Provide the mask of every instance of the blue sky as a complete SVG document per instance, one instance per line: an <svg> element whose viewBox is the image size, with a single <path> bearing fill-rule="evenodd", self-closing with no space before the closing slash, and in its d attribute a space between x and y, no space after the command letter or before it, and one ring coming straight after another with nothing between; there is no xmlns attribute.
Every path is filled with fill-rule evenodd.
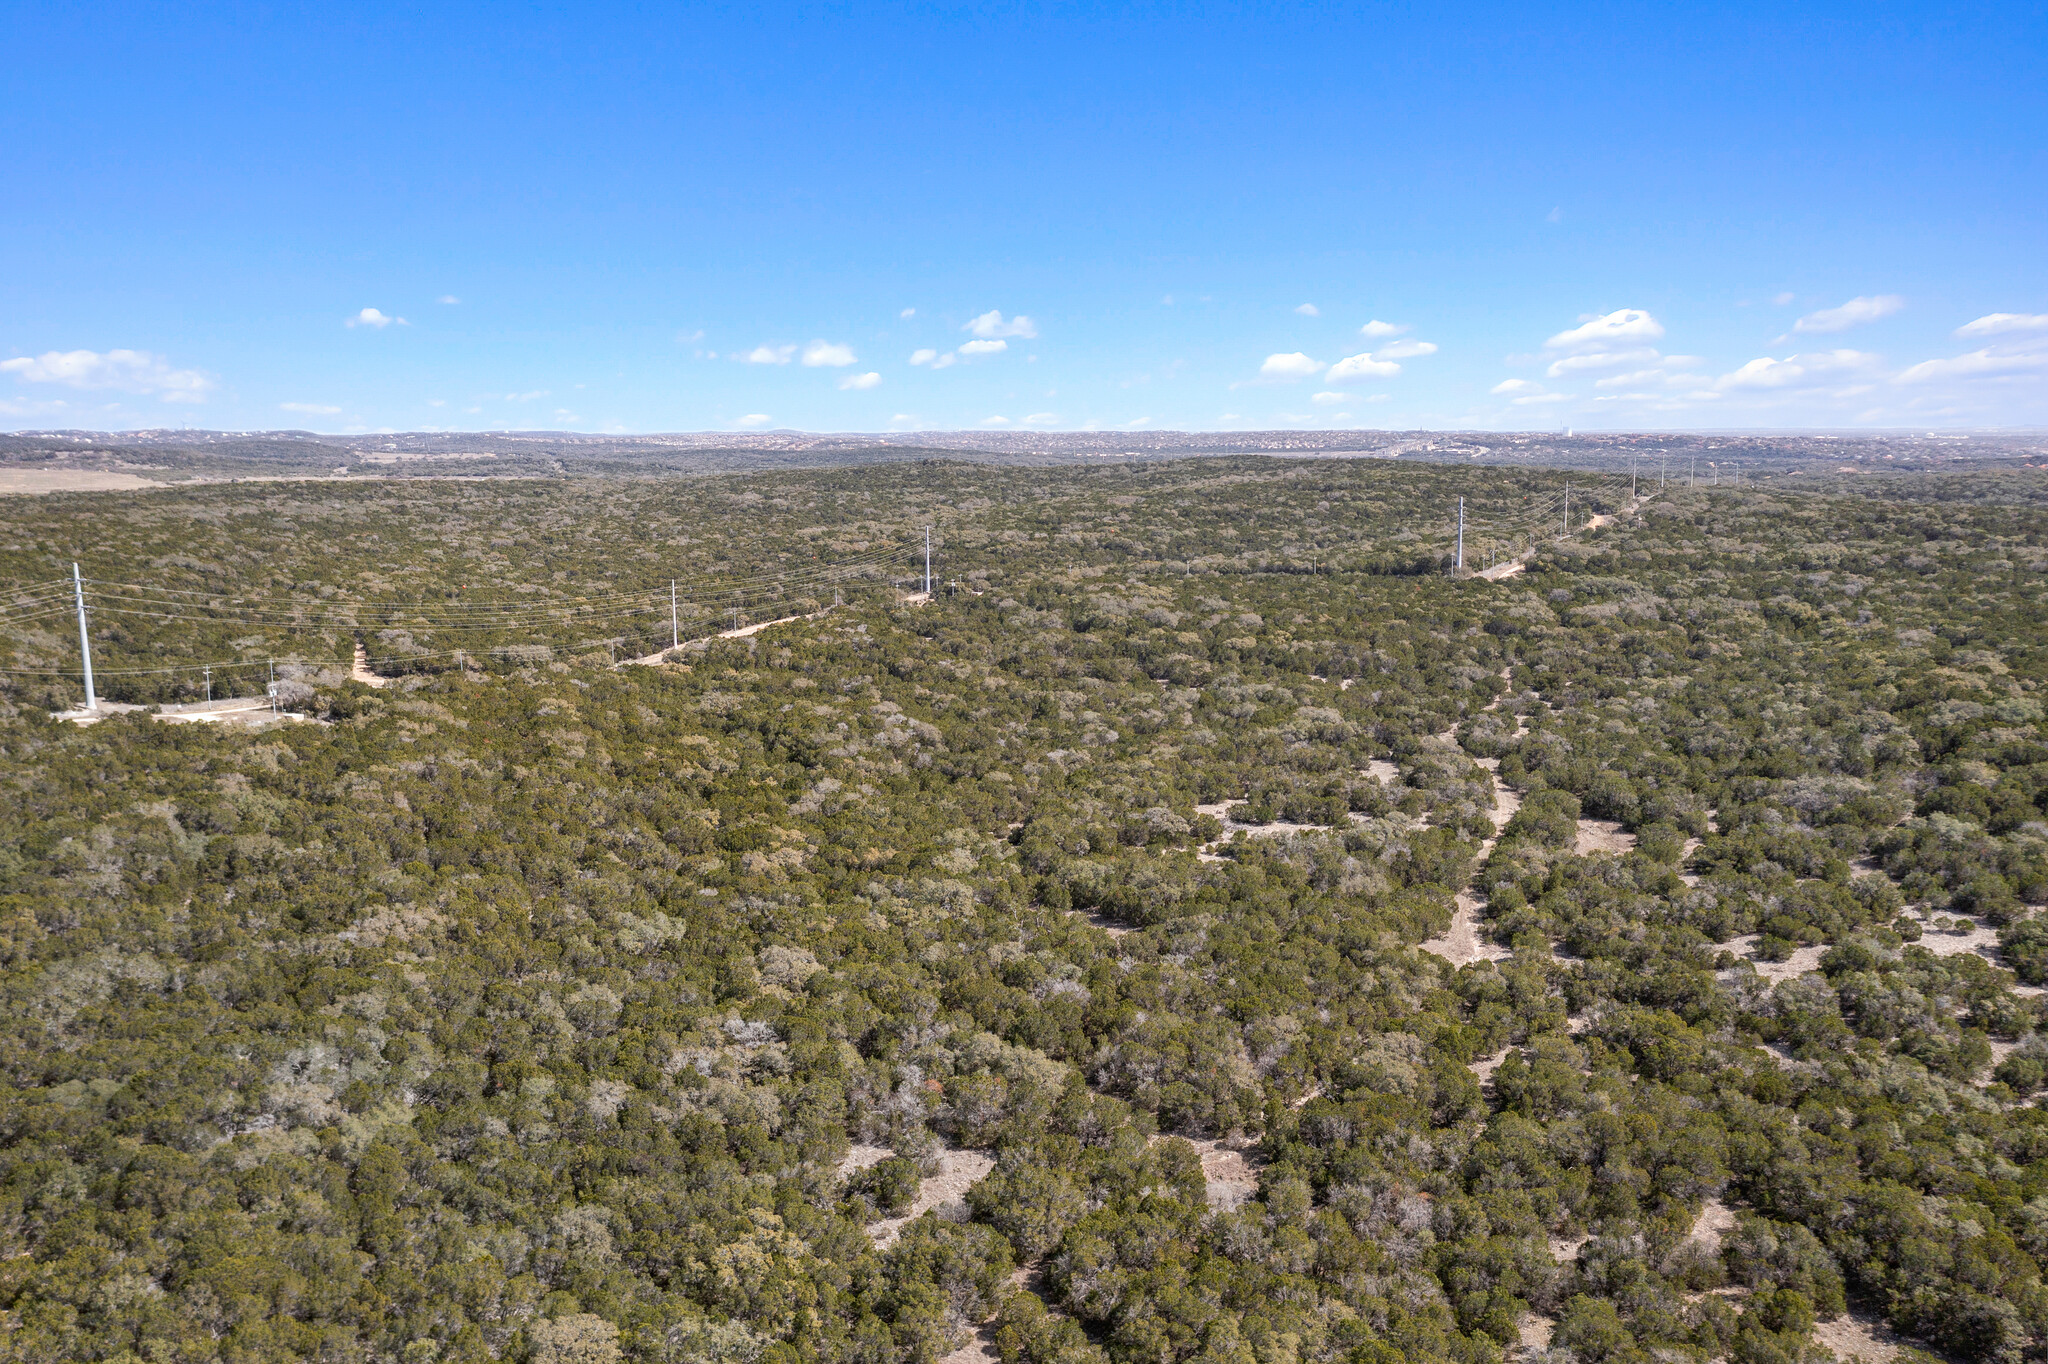
<svg viewBox="0 0 2048 1364"><path fill-rule="evenodd" d="M608 430L1022 428L1994 426L2048 424L2048 19L2041 6L956 6L93 6L9 0L0 161L0 427Z"/></svg>

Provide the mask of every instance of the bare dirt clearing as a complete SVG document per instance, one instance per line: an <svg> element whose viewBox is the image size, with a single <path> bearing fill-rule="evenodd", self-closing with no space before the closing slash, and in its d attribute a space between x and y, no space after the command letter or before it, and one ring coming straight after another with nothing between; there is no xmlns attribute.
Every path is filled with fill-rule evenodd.
<svg viewBox="0 0 2048 1364"><path fill-rule="evenodd" d="M107 491L129 491L166 488L174 485L131 474L109 471L81 469L74 470L0 469L0 495L36 495L64 492Z"/></svg>
<svg viewBox="0 0 2048 1364"><path fill-rule="evenodd" d="M965 1220L968 1214L965 1198L967 1191L993 1168L993 1160L981 1151L948 1149L939 1154L939 1172L921 1180L916 1197L906 1215L877 1222L868 1228L877 1248L886 1248L899 1236L903 1228L929 1211L949 1220Z"/></svg>

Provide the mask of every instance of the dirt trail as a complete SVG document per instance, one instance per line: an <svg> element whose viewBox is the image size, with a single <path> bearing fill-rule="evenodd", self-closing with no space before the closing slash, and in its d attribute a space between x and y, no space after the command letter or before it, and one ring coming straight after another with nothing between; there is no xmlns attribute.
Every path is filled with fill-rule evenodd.
<svg viewBox="0 0 2048 1364"><path fill-rule="evenodd" d="M370 670L367 652L361 642L357 642L354 647L353 658L350 671L351 680L379 689L389 684L390 679L378 676Z"/></svg>
<svg viewBox="0 0 2048 1364"><path fill-rule="evenodd" d="M732 639L747 638L774 626L823 617L832 609L827 607L815 612L790 615L718 632L709 637L719 639ZM622 666L652 666L661 664L681 646L672 646L647 655L623 660Z"/></svg>
<svg viewBox="0 0 2048 1364"><path fill-rule="evenodd" d="M1442 957L1456 967L1480 960L1503 960L1512 954L1508 949L1483 938L1479 929L1480 901L1468 885L1458 892L1452 922L1445 934L1420 943L1421 949ZM1475 759L1487 771L1495 788L1495 807L1490 813L1495 835L1481 842L1476 861L1482 867L1492 851L1500 832L1521 804L1520 795L1501 783L1498 773L1498 759Z"/></svg>

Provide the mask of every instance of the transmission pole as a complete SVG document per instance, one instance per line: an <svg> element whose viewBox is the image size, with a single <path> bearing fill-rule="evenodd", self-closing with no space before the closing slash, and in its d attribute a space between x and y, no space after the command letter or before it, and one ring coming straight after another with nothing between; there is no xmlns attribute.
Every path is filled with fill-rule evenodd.
<svg viewBox="0 0 2048 1364"><path fill-rule="evenodd" d="M925 526L924 531L924 593L928 598L932 593L931 563L930 526Z"/></svg>
<svg viewBox="0 0 2048 1364"><path fill-rule="evenodd" d="M211 700L211 669L208 665L204 670L205 689L206 701L210 706Z"/></svg>
<svg viewBox="0 0 2048 1364"><path fill-rule="evenodd" d="M1458 516L1456 562L1455 567L1458 572L1462 572L1465 566L1464 561L1464 510L1465 500L1461 495L1458 500Z"/></svg>
<svg viewBox="0 0 2048 1364"><path fill-rule="evenodd" d="M1561 529L1561 538L1569 535L1569 507L1570 485L1568 480L1565 486L1565 493L1563 505L1563 517Z"/></svg>
<svg viewBox="0 0 2048 1364"><path fill-rule="evenodd" d="M82 580L77 563L74 561L74 586L80 639L84 686L86 697L85 710L97 711L97 703L90 657L86 610L82 590Z"/></svg>
<svg viewBox="0 0 2048 1364"><path fill-rule="evenodd" d="M1631 502L1635 502L1637 495L1637 483L1636 460L1633 454L1631 456Z"/></svg>
<svg viewBox="0 0 2048 1364"><path fill-rule="evenodd" d="M679 647L679 632L676 590L676 581L672 579L671 602L672 649Z"/></svg>

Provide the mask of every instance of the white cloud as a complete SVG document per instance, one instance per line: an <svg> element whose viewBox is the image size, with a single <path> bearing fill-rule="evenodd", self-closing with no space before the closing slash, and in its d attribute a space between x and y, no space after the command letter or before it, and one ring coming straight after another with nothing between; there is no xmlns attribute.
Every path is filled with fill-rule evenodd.
<svg viewBox="0 0 2048 1364"><path fill-rule="evenodd" d="M1010 424L1009 419L999 415L992 415L981 420L979 425L986 428L1006 426Z"/></svg>
<svg viewBox="0 0 2048 1364"><path fill-rule="evenodd" d="M857 363L857 357L851 348L843 344L815 340L803 349L802 364L808 367L845 367Z"/></svg>
<svg viewBox="0 0 2048 1364"><path fill-rule="evenodd" d="M1363 377L1388 377L1400 372L1401 366L1392 360L1383 360L1369 354L1361 354L1342 359L1331 366L1325 377L1328 382L1338 383L1347 379Z"/></svg>
<svg viewBox="0 0 2048 1364"><path fill-rule="evenodd" d="M1330 405L1344 402L1349 400L1350 395L1342 392L1326 391L1316 393L1312 396L1311 401L1321 405Z"/></svg>
<svg viewBox="0 0 2048 1364"><path fill-rule="evenodd" d="M365 307L356 314L345 320L345 325L351 328L362 326L380 330L390 325L409 325L406 319L385 314L375 307Z"/></svg>
<svg viewBox="0 0 2048 1364"><path fill-rule="evenodd" d="M741 357L744 362L752 364L771 364L780 365L789 363L795 354L797 348L793 345L770 346L764 344L756 347Z"/></svg>
<svg viewBox="0 0 2048 1364"><path fill-rule="evenodd" d="M772 420L768 414L745 414L732 424L742 428L758 428L768 426Z"/></svg>
<svg viewBox="0 0 2048 1364"><path fill-rule="evenodd" d="M931 348L919 348L913 352L909 358L908 363L913 366L917 366L930 363L937 358L938 352Z"/></svg>
<svg viewBox="0 0 2048 1364"><path fill-rule="evenodd" d="M1878 363L1878 356L1849 349L1839 349L1832 351L1792 355L1780 360L1768 356L1755 359L1716 380L1716 388L1723 390L1764 390L1813 387L1837 380L1845 375L1869 370Z"/></svg>
<svg viewBox="0 0 2048 1364"><path fill-rule="evenodd" d="M1793 332L1801 334L1823 334L1839 332L1864 323L1875 321L1898 312L1903 306L1904 300L1895 294L1854 298L1836 308L1824 309L1800 317L1793 326Z"/></svg>
<svg viewBox="0 0 2048 1364"><path fill-rule="evenodd" d="M2010 333L2048 330L2048 314L1993 313L1979 318L1956 329L1953 334L1958 337L1977 337Z"/></svg>
<svg viewBox="0 0 2048 1364"><path fill-rule="evenodd" d="M1912 384L1947 379L1995 378L2032 374L2048 370L2048 351L1997 351L1988 347L1961 356L1925 361L1910 367L1897 376L1895 382Z"/></svg>
<svg viewBox="0 0 2048 1364"><path fill-rule="evenodd" d="M1265 378L1293 380L1312 376L1323 370L1323 365L1302 352L1270 354L1263 362L1260 368L1260 375Z"/></svg>
<svg viewBox="0 0 2048 1364"><path fill-rule="evenodd" d="M1297 306L1293 311L1300 315L1310 317L1320 317L1320 309L1312 303L1304 303Z"/></svg>
<svg viewBox="0 0 2048 1364"><path fill-rule="evenodd" d="M1362 335L1372 338L1386 337L1399 335L1409 330L1406 324L1394 324L1373 318L1359 329Z"/></svg>
<svg viewBox="0 0 2048 1364"><path fill-rule="evenodd" d="M505 395L506 401L527 402L550 396L550 390L534 390L523 393L509 393Z"/></svg>
<svg viewBox="0 0 2048 1364"><path fill-rule="evenodd" d="M899 318L905 320L913 318L917 310L913 307L907 307L899 311Z"/></svg>
<svg viewBox="0 0 2048 1364"><path fill-rule="evenodd" d="M1555 393L1539 393L1517 397L1512 400L1515 405L1536 405L1570 401L1574 395Z"/></svg>
<svg viewBox="0 0 2048 1364"><path fill-rule="evenodd" d="M1597 380L1595 386L1604 389L1638 387L1651 384L1661 384L1666 386L1695 385L1707 382L1706 376L1681 372L1675 373L1661 367L1653 367L1622 374L1609 376ZM1693 357L1683 357L1689 361Z"/></svg>
<svg viewBox="0 0 2048 1364"><path fill-rule="evenodd" d="M1029 317L1020 314L1006 322L999 310L992 310L973 319L963 327L977 337L988 339L1011 337L1023 339L1035 339L1038 335L1035 325Z"/></svg>
<svg viewBox="0 0 2048 1364"><path fill-rule="evenodd" d="M1057 424L1059 419L1057 414L1049 412L1041 412L1027 415L1023 420L1023 425L1043 426Z"/></svg>
<svg viewBox="0 0 2048 1364"><path fill-rule="evenodd" d="M874 389L882 382L879 372L867 372L861 374L847 376L839 382L838 387L841 391Z"/></svg>
<svg viewBox="0 0 2048 1364"><path fill-rule="evenodd" d="M1393 360L1433 355L1439 350L1435 343L1412 339L1397 342L1379 349L1373 353L1376 359Z"/></svg>
<svg viewBox="0 0 2048 1364"><path fill-rule="evenodd" d="M1006 341L998 339L977 339L965 343L958 348L958 353L964 356L971 356L1000 353L1007 350L1008 346Z"/></svg>
<svg viewBox="0 0 2048 1364"><path fill-rule="evenodd" d="M1772 302L1778 306L1786 306L1795 301L1795 295L1789 291L1779 293L1773 297Z"/></svg>
<svg viewBox="0 0 2048 1364"><path fill-rule="evenodd" d="M341 408L337 406L297 402L283 402L279 404L280 410L313 415L334 415L340 412Z"/></svg>
<svg viewBox="0 0 2048 1364"><path fill-rule="evenodd" d="M166 402L200 403L216 385L212 377L200 371L173 369L161 355L127 349L117 349L102 353L85 350L66 352L49 351L35 357L17 357L0 362L0 372L14 374L21 382L61 384L76 389L104 389L156 397Z"/></svg>
<svg viewBox="0 0 2048 1364"><path fill-rule="evenodd" d="M1545 343L1545 349L1572 351L1606 351L1618 343L1653 341L1664 336L1664 328L1648 312L1638 309L1621 309L1602 316L1582 316L1580 325L1553 335Z"/></svg>
<svg viewBox="0 0 2048 1364"><path fill-rule="evenodd" d="M1655 348L1639 348L1617 352L1593 351L1563 356L1554 361L1548 368L1547 373L1552 379L1569 373L1631 365L1638 365L1659 360L1660 354Z"/></svg>
<svg viewBox="0 0 2048 1364"><path fill-rule="evenodd" d="M1508 395L1539 390L1541 386L1529 380L1520 378L1510 378L1494 386L1490 391L1493 395Z"/></svg>
<svg viewBox="0 0 2048 1364"><path fill-rule="evenodd" d="M437 303L444 305L457 305L462 301L457 297L451 294L445 294L436 299Z"/></svg>

